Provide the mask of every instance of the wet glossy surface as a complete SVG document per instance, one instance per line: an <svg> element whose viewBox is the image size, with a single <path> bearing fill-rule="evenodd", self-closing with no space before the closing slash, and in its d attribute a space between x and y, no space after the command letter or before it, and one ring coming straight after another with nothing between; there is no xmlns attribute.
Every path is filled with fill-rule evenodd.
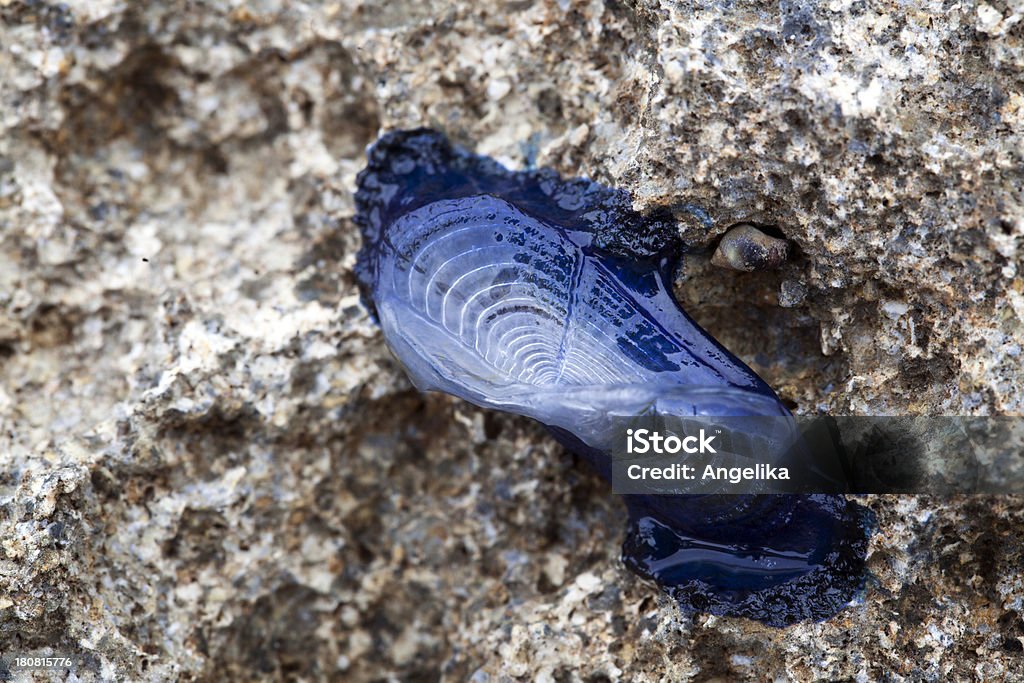
<svg viewBox="0 0 1024 683"><path fill-rule="evenodd" d="M386 135L370 150L368 168L359 176L358 221L365 237L356 272L368 304L375 310L389 345L419 389L444 391L483 406L530 416L544 423L566 447L586 457L607 477L612 439L608 417L656 413L678 415L789 415L770 387L687 317L668 289L675 247L671 223L663 216L643 217L632 210L629 195L582 179L563 180L551 171L510 172L491 160L454 148L437 132L419 130ZM831 616L861 588L869 521L865 510L839 496L624 496L630 513L622 557L631 570L655 580L685 608L750 617L776 625Z"/></svg>

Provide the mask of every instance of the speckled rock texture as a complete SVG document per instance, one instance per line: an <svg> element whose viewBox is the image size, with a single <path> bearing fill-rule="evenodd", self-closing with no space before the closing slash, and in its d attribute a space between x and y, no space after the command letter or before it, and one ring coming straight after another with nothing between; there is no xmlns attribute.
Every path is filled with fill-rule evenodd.
<svg viewBox="0 0 1024 683"><path fill-rule="evenodd" d="M743 620L684 614L618 563L624 509L600 480L532 423L413 391L359 300L351 271L360 240L352 222L354 181L365 147L383 130L428 125L513 167L548 166L633 191L638 210L671 209L691 250L677 284L680 299L696 318L766 378L797 412L848 414L1021 414L1024 410L1024 276L1019 251L1024 229L1024 9L1006 2L674 2L670 0L402 0L157 2L0 0L0 653L75 654L78 680L447 680L451 681L1024 680L1024 499L876 497L863 500L878 514L864 597L831 621L776 630ZM791 240L793 256L781 269L743 273L710 265L717 239L741 221L769 227Z"/></svg>

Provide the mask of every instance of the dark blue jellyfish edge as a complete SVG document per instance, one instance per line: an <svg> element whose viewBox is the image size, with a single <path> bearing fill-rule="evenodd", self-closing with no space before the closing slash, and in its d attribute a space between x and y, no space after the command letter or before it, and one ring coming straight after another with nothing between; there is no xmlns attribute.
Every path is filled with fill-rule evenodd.
<svg viewBox="0 0 1024 683"><path fill-rule="evenodd" d="M689 318L674 299L669 285L680 245L669 213L635 213L629 194L583 179L563 179L551 170L516 172L450 144L441 133L423 129L386 134L369 150L367 168L358 175L356 220L365 242L357 260L356 276L365 300L383 328L386 341L418 389L444 391L482 406L529 416L545 424L560 443L589 461L605 478L610 472L609 416L638 415L650 411L681 416L790 415L769 386ZM829 618L854 599L865 583L865 559L872 520L870 512L841 495L788 495L624 496L629 515L622 559L631 570L658 583L683 609L751 618L775 626Z"/></svg>

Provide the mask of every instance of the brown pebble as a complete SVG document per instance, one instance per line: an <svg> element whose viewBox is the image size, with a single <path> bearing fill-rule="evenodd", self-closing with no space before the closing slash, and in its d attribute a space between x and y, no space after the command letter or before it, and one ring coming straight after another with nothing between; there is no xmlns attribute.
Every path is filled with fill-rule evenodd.
<svg viewBox="0 0 1024 683"><path fill-rule="evenodd" d="M787 260L790 246L786 240L769 236L751 224L738 224L729 230L719 244L711 260L714 265L746 272L777 268Z"/></svg>

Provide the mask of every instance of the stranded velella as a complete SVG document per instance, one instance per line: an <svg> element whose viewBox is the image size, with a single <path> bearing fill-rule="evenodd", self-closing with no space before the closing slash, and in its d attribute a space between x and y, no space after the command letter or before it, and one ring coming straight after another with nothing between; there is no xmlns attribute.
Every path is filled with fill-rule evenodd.
<svg viewBox="0 0 1024 683"><path fill-rule="evenodd" d="M418 389L443 391L482 406L529 416L547 425L557 439L609 477L611 438L608 418L657 412L682 416L790 415L768 385L684 314L669 289L676 233L668 217L634 212L629 194L583 179L563 179L551 170L512 172L492 160L454 146L439 132L422 129L388 133L369 149L367 168L358 176L357 221L365 240L356 265L359 283L384 332L388 344ZM634 571L657 582L686 609L749 617L773 625L827 618L846 605L863 585L869 513L841 495L775 495L623 496L629 512L622 559Z"/></svg>

